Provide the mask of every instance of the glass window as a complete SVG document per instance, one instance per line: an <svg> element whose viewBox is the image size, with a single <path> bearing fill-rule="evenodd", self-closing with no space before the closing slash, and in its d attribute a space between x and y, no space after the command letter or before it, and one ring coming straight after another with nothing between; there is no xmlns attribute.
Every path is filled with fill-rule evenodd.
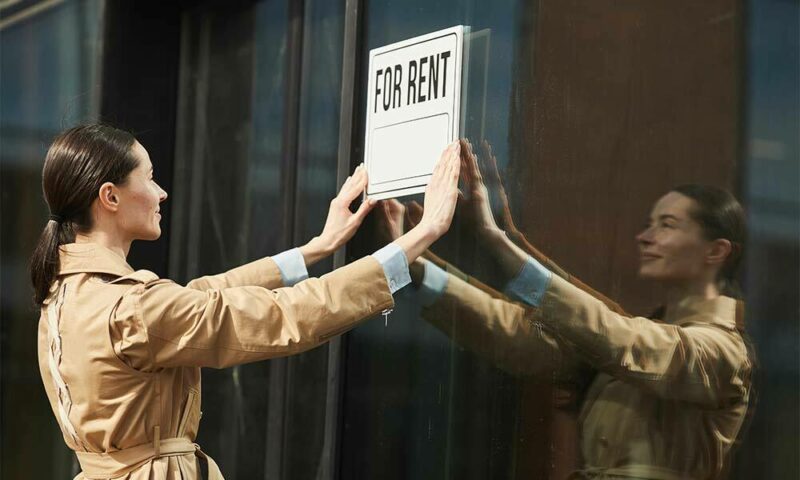
<svg viewBox="0 0 800 480"><path fill-rule="evenodd" d="M496 222L524 251L544 253L559 265L550 268L585 283L622 305L631 315L651 315L664 300L656 286L637 277L639 256L635 238L656 200L675 186L686 183L711 184L737 193L740 150L742 46L741 10L736 2L722 1L678 8L648 3L483 2L455 1L366 2L362 58L367 59L369 49L459 24L470 26L474 48L468 66L464 132L477 151ZM578 365L566 375L560 370L509 360L514 352L528 348L511 338L487 335L469 340L466 320L456 307L425 308L413 288L406 290L389 317L374 319L348 334L341 464L343 478L560 478L600 457L589 456L579 420L599 376L597 367L578 353L568 357ZM433 247L432 253L471 282L471 298L479 298L485 286L500 295L509 279L461 207L449 233ZM377 227L373 235L360 237L360 251L367 252L386 241ZM361 113L365 111L366 91L360 91ZM365 61L359 85L367 85ZM410 210L417 198L402 199Z"/></svg>
<svg viewBox="0 0 800 480"><path fill-rule="evenodd" d="M530 453L546 450L545 436L525 432L525 427L545 424L541 414L524 416L517 405L525 387L519 380L494 368L491 363L464 350L421 317L419 301L410 287L397 297L397 306L387 318L378 317L348 334L344 402L341 471L342 478L507 478L515 471L528 471L536 479L536 466L524 465L523 456L544 465L543 459ZM361 58L367 59L369 49L459 24L468 25L473 31L464 116L467 135L475 141L490 139L503 169L508 164L510 115L514 53L519 35L515 19L520 7L514 2L392 2L367 2ZM481 268L477 246L455 223L447 237L439 242L434 251L453 253L447 257L472 273ZM386 242L384 238L362 236L364 254ZM362 66L360 85L367 85L366 60ZM359 116L365 111L366 93L361 90ZM531 447L521 457L516 454L519 444ZM365 128L361 117L360 132ZM531 412L544 410L530 407ZM411 197L421 203L421 197Z"/></svg>
<svg viewBox="0 0 800 480"><path fill-rule="evenodd" d="M297 123L296 180L294 195L296 204L293 213L293 237L295 245L303 244L321 232L327 217L330 202L337 194L337 151L338 147L344 25L344 1L312 0L304 2L303 15L302 60ZM331 417L336 415L335 409L336 400L329 371L337 366L330 362L333 355L329 345L325 344L300 355L292 356L285 360L285 383L282 388L284 399L283 409L284 439L280 469L281 478L333 478L332 469L336 435L332 430ZM309 268L310 276L320 276L334 268L332 256Z"/></svg>
<svg viewBox="0 0 800 480"><path fill-rule="evenodd" d="M47 220L48 211L41 194L41 172L47 147L54 136L63 129L79 123L97 120L98 115L100 63L103 1L60 1L44 8L28 5L3 5L0 20L0 185L0 215L3 225L0 241L0 312L2 384L2 440L1 477L6 478L71 478L78 471L75 456L66 448L43 389L38 367L36 340L39 313L34 307L28 267L29 259Z"/></svg>
<svg viewBox="0 0 800 480"><path fill-rule="evenodd" d="M264 1L231 5L207 2L187 10L185 17L178 128L178 150L173 211L175 218L171 247L171 274L183 280L228 269L243 263L301 245L322 231L329 204L336 192L337 153L344 4L340 2L306 2ZM217 371L203 370L203 421L197 442L218 461L227 478L311 478L330 461L325 429L328 362L327 346L303 354ZM309 273L317 276L332 268L331 260L314 266Z"/></svg>
<svg viewBox="0 0 800 480"><path fill-rule="evenodd" d="M800 243L800 128L798 3L781 0L687 2L407 0L258 0L219 2L202 0L169 7L183 16L180 24L159 23L162 33L181 35L173 188L170 192L169 277L184 282L303 244L321 231L330 204L348 153L351 169L363 160L368 50L459 24L469 27L462 112L463 135L473 142L494 220L512 242L573 282L584 282L634 315L655 315L664 298L658 286L640 279L636 237L656 200L677 184L712 184L734 192L746 208L749 228L743 277L747 327L758 356L748 414L722 478L796 478L800 470L798 406ZM203 417L197 442L217 461L227 479L411 479L564 479L588 462L613 458L603 431L586 442L587 406L596 400L600 369L572 346L533 354L519 332L541 326L525 320L514 335L495 335L488 315L465 315L464 304L515 305L504 290L510 277L469 215L469 197L459 206L451 229L425 256L464 285L459 302L427 304L417 285L395 294L396 307L327 344L302 354L221 370L203 369ZM56 133L74 124L98 120L100 83L125 71L108 58L124 8L110 15L103 0L0 1L0 238L0 478L70 478L79 470L75 455L66 448L41 385L35 343L38 314L31 302L27 263L48 213L41 196L41 169L47 145ZM347 247L347 262L372 253L390 241L377 208ZM423 195L402 198L408 227L417 220ZM655 416L631 408L639 432L654 432ZM103 96L102 112L126 111L121 95ZM331 257L309 270L316 277L334 268ZM664 438L663 451L678 452L681 445ZM147 45L131 45L137 55L147 59ZM348 121L350 92L355 100L353 125ZM352 63L356 67L354 86L347 79ZM345 34L356 50L345 51ZM617 453L631 445L616 443Z"/></svg>
<svg viewBox="0 0 800 480"><path fill-rule="evenodd" d="M270 253L276 253L286 248L291 238L280 228L286 221L288 187L282 161L286 80L287 10L285 2L238 3L230 5L208 2L186 11L183 22L182 69L180 74L175 191L171 198L174 219L170 250L170 274L179 281L224 271ZM197 440L230 478L263 478L267 450L270 380L270 365L266 361L222 370L203 369L203 419Z"/></svg>
<svg viewBox="0 0 800 480"><path fill-rule="evenodd" d="M800 88L800 4L771 0L748 2L747 47L746 133L743 171L745 196L748 212L749 231L745 286L748 317L747 327L755 344L758 358L758 370L754 381L755 387L753 416L745 424L746 434L731 479L800 477L800 459L796 454L800 440L800 299L797 293L800 288Z"/></svg>

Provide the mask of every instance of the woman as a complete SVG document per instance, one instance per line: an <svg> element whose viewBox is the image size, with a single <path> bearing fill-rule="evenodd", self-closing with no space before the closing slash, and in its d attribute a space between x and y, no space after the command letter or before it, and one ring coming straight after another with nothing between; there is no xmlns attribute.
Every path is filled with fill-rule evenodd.
<svg viewBox="0 0 800 480"><path fill-rule="evenodd" d="M393 304L392 294L409 282L407 265L448 229L456 204L460 146L455 142L444 151L426 191L426 215L417 228L375 253L320 278L306 279L308 267L347 243L375 202L365 201L354 214L348 205L362 193L368 181L365 169L359 166L332 202L323 232L300 248L239 267L224 274L196 279L184 287L144 270L134 271L125 260L133 240L156 240L160 235L160 205L168 196L154 181L149 153L130 134L101 124L71 128L58 136L49 149L43 169L43 190L51 215L30 263L36 303L41 307L38 339L40 370L47 394L68 447L75 451L83 471L77 479L183 479L200 477L197 456L208 460L209 479L223 479L217 465L194 444L200 418L200 367L220 368L304 351L320 344Z"/></svg>
<svg viewBox="0 0 800 480"><path fill-rule="evenodd" d="M750 389L751 359L742 333L737 327L737 301L730 296L745 237L743 209L729 193L712 187L684 186L673 189L655 203L646 228L636 238L640 252L640 277L659 282L664 288L665 305L658 320L632 316L567 274L541 255L538 261L509 239L492 217L488 193L475 156L468 145L462 169L470 200L463 206L487 252L497 260L509 281L505 290L508 297L460 274L447 273L432 262L419 261L411 268L423 296L423 316L460 343L496 362L500 367L517 374L547 374L548 378L575 380L579 370L587 366L595 372L581 409L583 468L571 478L711 479L723 477L730 451L747 412Z"/></svg>

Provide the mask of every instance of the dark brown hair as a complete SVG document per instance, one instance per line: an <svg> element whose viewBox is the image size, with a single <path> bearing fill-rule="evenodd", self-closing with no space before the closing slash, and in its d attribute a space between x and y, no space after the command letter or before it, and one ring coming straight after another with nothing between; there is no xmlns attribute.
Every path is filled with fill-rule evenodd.
<svg viewBox="0 0 800 480"><path fill-rule="evenodd" d="M91 206L103 184L108 181L122 186L126 181L130 172L138 166L138 161L131 152L136 140L130 133L109 126L98 124L90 124L71 128L59 134L54 140L47 153L42 174L42 186L45 200L50 210L50 216L31 258L30 267L31 279L34 289L34 302L40 306L47 297L52 283L59 272L59 245L74 242L76 232L87 231L92 228Z"/></svg>
<svg viewBox="0 0 800 480"><path fill-rule="evenodd" d="M693 199L695 206L690 212L692 219L700 224L706 240L727 239L732 245L731 252L720 270L718 277L718 285L722 294L736 298L741 298L741 291L736 280L736 276L744 253L744 247L747 233L744 210L732 194L725 190L712 186L690 184L679 186L671 190Z"/></svg>

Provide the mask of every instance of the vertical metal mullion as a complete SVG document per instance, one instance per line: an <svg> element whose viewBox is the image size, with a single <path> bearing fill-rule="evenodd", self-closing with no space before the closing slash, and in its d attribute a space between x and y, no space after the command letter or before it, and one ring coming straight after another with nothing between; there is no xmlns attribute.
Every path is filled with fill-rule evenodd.
<svg viewBox="0 0 800 480"><path fill-rule="evenodd" d="M285 68L286 88L282 142L281 177L281 198L284 215L282 229L283 235L282 242L285 249L295 243L295 219L297 183L297 166L300 112L300 104L303 56L303 46L305 2L300 0L286 0L288 7L287 52ZM270 361L267 430L266 434L265 479L276 479L283 478L285 441L285 422L288 370L288 360L284 358Z"/></svg>
<svg viewBox="0 0 800 480"><path fill-rule="evenodd" d="M100 119L103 88L102 79L104 69L102 60L106 49L106 29L108 25L106 13L108 12L107 4L105 0L98 3L100 25L97 32L100 37L95 66L88 83L91 89L88 116L92 121L96 121ZM86 38L85 34L88 30L85 25L86 20L82 20L81 25L83 32L82 38ZM82 72L89 70L88 66L90 62L88 60L84 62ZM82 17L86 17L85 12L82 12ZM81 6L82 11L87 7Z"/></svg>
<svg viewBox="0 0 800 480"><path fill-rule="evenodd" d="M206 115L209 80L210 17L186 10L181 15L178 77L173 175L174 181L170 199L171 219L167 270L169 277L185 281L196 277L198 273L199 242L188 240L198 238L202 224L202 193L207 156L205 152L207 145L205 133L207 129ZM195 30L194 21L198 25Z"/></svg>
<svg viewBox="0 0 800 480"><path fill-rule="evenodd" d="M191 183L189 197L189 209L187 234L186 240L200 238L203 218L203 198L202 194L205 174L208 167L206 160L208 156L207 151L208 146L207 137L208 125L207 121L208 109L207 105L210 81L210 49L212 21L209 13L203 13L201 17L199 33L200 37L198 54L198 72L195 89L194 132L191 149L192 154L191 159ZM187 279L196 278L199 274L200 241L189 241L187 247L185 274Z"/></svg>
<svg viewBox="0 0 800 480"><path fill-rule="evenodd" d="M350 172L355 124L355 109L358 104L357 96L360 92L357 85L357 76L360 64L359 48L361 44L363 0L346 0L343 50L339 133L337 159L337 186L342 185ZM334 480L339 477L340 437L340 428L342 393L342 387L344 376L344 344L345 340L341 335L330 341L328 349L328 366L323 447L318 480ZM346 249L341 249L334 254L333 267L338 268L346 264Z"/></svg>
<svg viewBox="0 0 800 480"><path fill-rule="evenodd" d="M286 67L286 100L284 112L284 121L281 172L283 178L281 184L285 215L283 225L284 242L287 247L293 244L295 233L296 191L297 185L297 165L300 122L300 99L302 88L303 43L305 2L288 0L287 58Z"/></svg>

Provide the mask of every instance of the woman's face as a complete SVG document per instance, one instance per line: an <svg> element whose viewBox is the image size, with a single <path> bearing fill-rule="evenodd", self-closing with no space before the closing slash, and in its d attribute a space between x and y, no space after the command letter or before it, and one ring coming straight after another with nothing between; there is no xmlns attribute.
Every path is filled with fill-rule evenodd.
<svg viewBox="0 0 800 480"><path fill-rule="evenodd" d="M153 167L148 153L140 143L135 142L132 148L135 156L138 161L138 165L129 175L126 183L118 187L120 196L119 203L119 216L120 228L125 232L126 236L134 240L154 240L159 238L161 233L160 220L160 203L167 199L167 193L153 180Z"/></svg>
<svg viewBox="0 0 800 480"><path fill-rule="evenodd" d="M700 224L692 219L690 213L695 204L694 200L677 192L669 192L656 202L653 208L645 230L636 236L640 252L640 266L639 273L641 277L668 283L684 283L715 277L708 259L713 243L705 238Z"/></svg>

